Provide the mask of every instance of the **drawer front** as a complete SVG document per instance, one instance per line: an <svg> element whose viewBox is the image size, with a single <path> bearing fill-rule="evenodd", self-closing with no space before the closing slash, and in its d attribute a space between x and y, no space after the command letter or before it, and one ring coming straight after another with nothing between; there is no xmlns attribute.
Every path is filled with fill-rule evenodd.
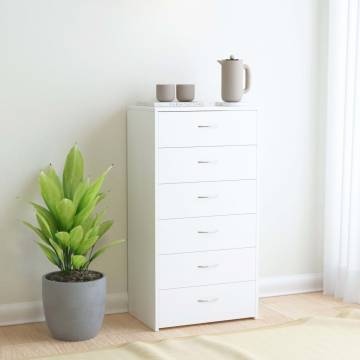
<svg viewBox="0 0 360 360"><path fill-rule="evenodd" d="M158 224L158 233L159 243L158 250L159 254L179 253L190 252L251 247L256 245L256 214L249 214L247 215L239 215L221 216L197 218L160 220Z"/></svg>
<svg viewBox="0 0 360 360"><path fill-rule="evenodd" d="M167 148L159 149L159 183L165 183L189 182L208 181L233 180L246 179L256 179L256 146L231 146L229 147L221 147L177 148Z"/></svg>
<svg viewBox="0 0 360 360"><path fill-rule="evenodd" d="M254 317L256 316L257 301L256 296L256 282L244 282L240 283L227 284L180 289L166 290L159 291L159 304L158 302L159 328L168 327L227 320Z"/></svg>
<svg viewBox="0 0 360 360"><path fill-rule="evenodd" d="M163 112L159 113L159 147L180 147L203 146L228 145L243 145L256 144L256 111L201 111L187 112Z"/></svg>
<svg viewBox="0 0 360 360"><path fill-rule="evenodd" d="M224 283L255 280L255 274L256 248L247 248L243 249L237 249L205 252L165 255L158 256L159 266L159 283L160 289L166 289L206 285Z"/></svg>
<svg viewBox="0 0 360 360"><path fill-rule="evenodd" d="M158 207L159 219L179 218L235 214L256 213L256 180L242 180L240 181L208 182L200 183L166 184L158 185L158 199L159 203Z"/></svg>

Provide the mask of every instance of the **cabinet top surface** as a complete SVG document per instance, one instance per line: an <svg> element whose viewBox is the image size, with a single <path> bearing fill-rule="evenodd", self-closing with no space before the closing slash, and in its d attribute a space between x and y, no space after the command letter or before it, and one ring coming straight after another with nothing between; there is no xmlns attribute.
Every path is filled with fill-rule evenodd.
<svg viewBox="0 0 360 360"><path fill-rule="evenodd" d="M259 109L256 106L243 103L234 104L228 103L229 104L219 103L181 103L177 102L169 103L158 103L141 103L134 105L128 107L128 110L139 111L144 111L167 112L200 111L255 111Z"/></svg>

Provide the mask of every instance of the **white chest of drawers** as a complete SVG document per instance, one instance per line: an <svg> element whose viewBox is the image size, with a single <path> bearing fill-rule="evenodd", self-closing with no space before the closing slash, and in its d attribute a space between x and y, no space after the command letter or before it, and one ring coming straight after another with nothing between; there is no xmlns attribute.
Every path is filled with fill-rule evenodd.
<svg viewBox="0 0 360 360"><path fill-rule="evenodd" d="M257 109L249 106L223 107L153 107L138 106L129 108L127 125L128 153L128 280L129 312L153 329L199 323L255 317L257 313L257 182Z"/></svg>

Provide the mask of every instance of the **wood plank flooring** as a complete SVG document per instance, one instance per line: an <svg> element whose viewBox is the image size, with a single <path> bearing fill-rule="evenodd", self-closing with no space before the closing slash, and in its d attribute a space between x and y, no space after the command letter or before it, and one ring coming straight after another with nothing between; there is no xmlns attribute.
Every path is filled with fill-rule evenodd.
<svg viewBox="0 0 360 360"><path fill-rule="evenodd" d="M332 316L340 310L350 306L329 296L325 296L320 293L310 293L268 298L262 299L260 305L260 315L258 319L228 321L210 324L197 325L166 329L156 332L151 331L147 327L127 313L122 314L106 315L101 333L94 339L81 342L62 342L51 338L44 323L38 323L0 327L0 360L18 360L63 353L82 352L121 345L127 342L140 341L154 341L172 337L179 337L206 334L222 333L283 323L295 319L317 315Z"/></svg>

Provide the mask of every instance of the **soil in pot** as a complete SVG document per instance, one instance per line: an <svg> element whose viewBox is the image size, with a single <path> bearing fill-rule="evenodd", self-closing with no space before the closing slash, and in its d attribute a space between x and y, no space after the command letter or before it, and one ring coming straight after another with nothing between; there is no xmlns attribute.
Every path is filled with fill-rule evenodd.
<svg viewBox="0 0 360 360"><path fill-rule="evenodd" d="M61 271L53 272L46 275L46 279L51 281L64 282L85 282L97 280L103 277L103 274L99 272L90 270L84 271L80 271L74 270L72 271L67 271L69 272Z"/></svg>

